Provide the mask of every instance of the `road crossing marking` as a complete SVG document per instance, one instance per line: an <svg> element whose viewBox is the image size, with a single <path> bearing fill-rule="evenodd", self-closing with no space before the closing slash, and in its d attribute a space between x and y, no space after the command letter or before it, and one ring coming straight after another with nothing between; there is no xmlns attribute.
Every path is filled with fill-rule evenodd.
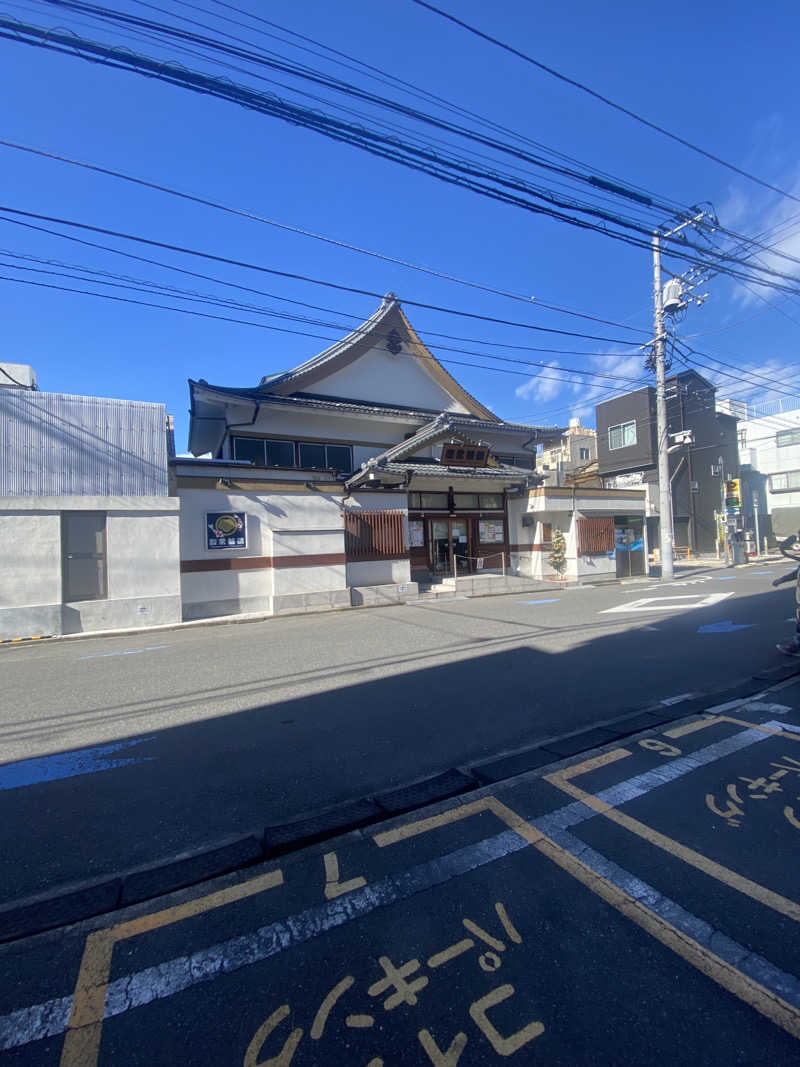
<svg viewBox="0 0 800 1067"><path fill-rule="evenodd" d="M598 614L687 610L713 606L730 597L736 595L732 592L703 595L699 594L688 594L673 596L643 598L638 600L622 604L612 608L602 610ZM686 601L695 601L687 604Z"/></svg>

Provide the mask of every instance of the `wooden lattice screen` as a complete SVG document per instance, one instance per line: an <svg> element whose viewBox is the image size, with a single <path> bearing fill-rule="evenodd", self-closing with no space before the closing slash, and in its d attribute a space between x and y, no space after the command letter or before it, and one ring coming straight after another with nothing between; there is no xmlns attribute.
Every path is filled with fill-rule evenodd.
<svg viewBox="0 0 800 1067"><path fill-rule="evenodd" d="M404 525L404 513L400 511L363 511L347 510L345 514L345 547L346 557L349 562L399 559L407 557L408 553L405 542Z"/></svg>
<svg viewBox="0 0 800 1067"><path fill-rule="evenodd" d="M578 555L600 555L615 551L615 526L613 517L590 518L582 517L577 519L578 549Z"/></svg>

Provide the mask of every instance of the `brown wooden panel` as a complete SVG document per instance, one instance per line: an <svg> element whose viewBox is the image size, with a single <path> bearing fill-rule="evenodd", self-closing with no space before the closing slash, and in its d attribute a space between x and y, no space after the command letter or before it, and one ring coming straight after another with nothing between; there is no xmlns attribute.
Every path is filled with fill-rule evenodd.
<svg viewBox="0 0 800 1067"><path fill-rule="evenodd" d="M188 573L197 572L243 570L256 569L278 569L320 566L344 565L346 561L345 553L291 555L270 557L258 556L249 556L192 560L181 561L181 572Z"/></svg>
<svg viewBox="0 0 800 1067"><path fill-rule="evenodd" d="M272 557L272 568L280 569L297 567L328 566L343 565L347 562L345 553L328 553L330 554L285 555Z"/></svg>
<svg viewBox="0 0 800 1067"><path fill-rule="evenodd" d="M584 555L602 555L615 550L615 525L613 516L592 518L582 517L577 519L578 553Z"/></svg>
<svg viewBox="0 0 800 1067"><path fill-rule="evenodd" d="M260 569L268 569L272 567L272 558L259 556L243 556L239 557L213 558L181 561L180 570L185 573L194 572Z"/></svg>
<svg viewBox="0 0 800 1067"><path fill-rule="evenodd" d="M399 510L379 511L365 511L350 509L345 511L345 551L348 562L401 559L409 557L405 544L404 523L404 512Z"/></svg>

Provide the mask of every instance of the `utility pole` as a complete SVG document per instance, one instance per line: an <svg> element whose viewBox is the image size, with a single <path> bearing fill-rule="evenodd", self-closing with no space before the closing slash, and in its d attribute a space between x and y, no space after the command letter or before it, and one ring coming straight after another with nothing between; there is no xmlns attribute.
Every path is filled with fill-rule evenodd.
<svg viewBox="0 0 800 1067"><path fill-rule="evenodd" d="M662 581L672 580L674 575L672 520L672 502L669 472L668 437L665 389L665 334L661 272L660 234L656 231L653 236L654 336L654 356L656 380L657 435L659 497L659 517L661 576Z"/></svg>
<svg viewBox="0 0 800 1067"><path fill-rule="evenodd" d="M664 296L661 280L661 234L656 229L652 238L653 260L654 322L653 361L655 366L656 382L657 436L659 493L659 521L661 568L661 581L672 581L674 574L674 543L671 484L669 470L669 443L666 406L665 377L666 342ZM696 225L706 217L706 212L701 212L662 235L668 238L677 234L688 226ZM686 307L686 303L677 303L669 309L675 311L677 307Z"/></svg>

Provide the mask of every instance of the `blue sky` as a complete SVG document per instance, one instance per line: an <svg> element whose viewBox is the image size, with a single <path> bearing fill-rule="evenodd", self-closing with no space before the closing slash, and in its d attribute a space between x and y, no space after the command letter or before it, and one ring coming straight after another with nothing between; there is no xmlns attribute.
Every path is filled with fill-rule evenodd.
<svg viewBox="0 0 800 1067"><path fill-rule="evenodd" d="M405 261L648 331L653 317L649 253L484 198L268 117L143 77L0 40L0 75L5 108L1 138L120 170ZM508 365L434 348L439 358L492 364L492 371L445 364L469 389L506 419L553 424L578 413L591 425L594 400L646 377L636 346L648 338L491 294L70 166L0 147L4 205L92 224L353 287L557 329L597 333L614 341L582 341L407 307L409 317L427 341L436 332L469 339L439 343L476 350L475 342L570 349L572 356L478 346L479 351L548 362L552 371ZM164 402L175 416L178 448L185 448L189 377L247 387L316 353L375 310L376 300L174 254L108 243L219 279L205 282L4 222L0 224L0 275L101 291L99 287L15 268L62 269L7 254L34 256L217 295L236 295L222 280L272 293L236 297L279 312L292 308L281 297L320 305L323 327L187 303L179 305L313 334L303 336L3 281L3 360L34 365L42 389ZM673 16L662 5L571 3L544 5L441 1L448 10L731 162L800 197L796 147L800 133L795 71L800 12L796 3L778 0L761 11L746 3L700 2ZM240 0L239 7L356 57L615 176L681 203L712 202L723 224L749 236L783 223L781 250L800 256L800 203L780 197L681 147L405 0L253 4ZM759 398L799 390L800 302L717 277L704 287L706 303L689 311L677 330L692 346L742 369L716 378L722 395ZM161 10L130 0L111 0L116 9L166 21L190 16L281 54L351 78L351 73L257 33L260 25L209 0L196 0L196 7L161 0ZM6 0L2 13L43 27L65 26L90 37L221 74L210 62L179 55L170 44L130 40L125 33L35 0ZM358 83L400 100L400 92L357 76ZM271 88L248 75L226 72L255 89ZM579 377L575 369L620 376L616 379ZM130 298L149 299L141 293L104 289ZM234 28L226 17L249 22Z"/></svg>

